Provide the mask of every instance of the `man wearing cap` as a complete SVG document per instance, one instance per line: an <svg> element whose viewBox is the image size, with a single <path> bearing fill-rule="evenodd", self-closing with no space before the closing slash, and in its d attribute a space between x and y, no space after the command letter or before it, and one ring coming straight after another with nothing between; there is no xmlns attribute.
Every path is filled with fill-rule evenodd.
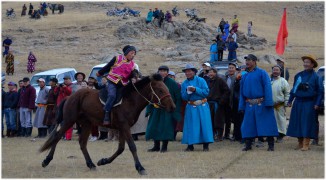
<svg viewBox="0 0 326 180"><path fill-rule="evenodd" d="M129 83L129 79L133 76L133 73L135 69L135 64L133 60L136 54L136 48L133 46L128 45L123 48L123 54L113 57L111 61L105 66L96 73L96 76L101 76L108 72L109 72L107 77L109 81L108 82L107 86L108 96L105 106L105 115L103 123L103 125L109 125L110 123L110 113L116 99L117 88L120 87L125 86Z"/></svg>
<svg viewBox="0 0 326 180"><path fill-rule="evenodd" d="M217 134L217 139L218 141L222 141L223 137L224 127L226 112L226 106L228 106L229 102L230 91L225 81L217 75L217 71L214 67L209 70L209 76L210 78L208 82L209 92L209 96L208 94L207 99L209 103L213 128L214 129L213 131L214 135Z"/></svg>
<svg viewBox="0 0 326 180"><path fill-rule="evenodd" d="M152 105L148 105L146 111L146 116L150 115L145 135L147 140L154 139L154 148L147 150L150 152L160 151L163 153L167 151L167 146L169 141L174 141L174 135L175 121L180 121L181 117L180 109L181 105L181 97L180 90L177 83L173 80L168 77L169 68L166 66L160 66L158 69L158 73L164 78L163 82L167 87L176 106L175 112L168 112L165 110L160 108L156 108ZM160 140L163 144L160 150Z"/></svg>
<svg viewBox="0 0 326 180"><path fill-rule="evenodd" d="M266 71L257 67L256 61L258 60L256 56L252 54L250 54L245 57L246 61L246 65L248 73L243 75L240 84L240 94L239 111L244 112L244 117L243 122L241 128L242 136L245 140L246 144L242 151L251 150L251 145L253 138L258 137L267 137L268 145L268 151L274 151L274 137L278 137L278 133L276 121L274 114L273 105L272 90L270 78Z"/></svg>
<svg viewBox="0 0 326 180"><path fill-rule="evenodd" d="M56 107L57 94L55 92L56 87L57 89L57 85L58 81L57 78L51 78L50 81L49 86L50 84L51 88L48 93L48 96L46 104L46 108L44 117L43 122L43 124L47 126L48 131L49 135L53 130L55 126L57 123L55 117L56 111L55 107Z"/></svg>
<svg viewBox="0 0 326 180"><path fill-rule="evenodd" d="M237 64L233 62L230 62L228 66L228 71L224 77L224 79L230 91L229 96L228 105L225 105L225 135L225 139L231 139L230 134L231 126L231 122L235 122L235 119L234 121L237 111L238 113L238 108L234 109L232 108L234 107L233 103L238 103L238 100L234 100L234 85L236 78L237 74L236 73ZM235 131L233 131L233 138L235 138Z"/></svg>
<svg viewBox="0 0 326 180"><path fill-rule="evenodd" d="M211 69L211 67L210 63L206 62L207 63L203 63L202 66L202 71L198 76L202 78L207 82L208 82L209 78L208 74L210 69Z"/></svg>
<svg viewBox="0 0 326 180"><path fill-rule="evenodd" d="M274 112L277 123L277 124L279 135L276 142L280 142L279 143L283 142L283 138L286 134L287 125L286 118L285 107L287 104L289 99L290 93L290 88L288 83L284 78L280 76L282 69L279 65L276 65L272 67L272 76L271 80L272 86L272 90L274 106Z"/></svg>
<svg viewBox="0 0 326 180"><path fill-rule="evenodd" d="M212 123L210 113L209 105L206 99L209 93L209 89L204 79L200 77L196 76L197 70L193 65L187 64L183 71L186 75L187 79L182 83L181 90L182 99L188 102L185 112L183 133L182 144L188 144L186 151L194 151L194 144L203 144L203 150L208 152L209 148L209 143L214 143L213 134Z"/></svg>
<svg viewBox="0 0 326 180"><path fill-rule="evenodd" d="M284 67L285 61L283 59L279 58L275 61L277 61L277 66L278 64L281 68L281 73L280 77L286 78L284 79L287 81L288 81L290 76L289 73L289 72L288 68L285 68L285 77L284 74Z"/></svg>
<svg viewBox="0 0 326 180"><path fill-rule="evenodd" d="M7 133L6 136L9 137L14 137L16 134L16 109L18 102L19 98L16 87L14 86L17 85L13 82L9 82L8 85L8 91L5 96L3 105L3 109L6 120L7 129Z"/></svg>
<svg viewBox="0 0 326 180"><path fill-rule="evenodd" d="M60 105L60 104L62 101L63 100L72 94L72 89L73 85L71 81L71 77L68 75L67 75L62 79L64 79L64 83L59 85L59 87L55 89L55 94L58 94L56 105L57 105L57 109ZM68 129L65 134L65 140L71 140L72 136L73 127L72 127Z"/></svg>
<svg viewBox="0 0 326 180"><path fill-rule="evenodd" d="M45 79L41 78L37 80L40 90L37 96L36 102L37 108L35 115L34 124L33 122L34 127L38 129L38 135L34 138L42 138L46 137L47 133L47 126L43 123L48 96L49 90L49 88L45 86Z"/></svg>
<svg viewBox="0 0 326 180"><path fill-rule="evenodd" d="M315 56L311 55L307 55L302 57L304 70L296 74L294 78L294 84L292 89L290 93L290 97L288 102L288 106L292 106L292 101L293 103L289 124L288 128L287 135L293 137L297 137L299 143L296 149L300 149L303 151L309 150L310 139L314 139L317 138L317 127L315 119L316 111L319 107L320 102L322 97L322 88L319 83L319 78L317 74L314 70L318 65L317 61Z"/></svg>
<svg viewBox="0 0 326 180"><path fill-rule="evenodd" d="M29 137L31 136L32 132L32 110L36 109L35 108L36 91L34 87L30 85L30 80L28 77L24 77L23 80L24 87L22 89L20 93L20 96L18 105L20 108L20 117L22 133L22 136Z"/></svg>

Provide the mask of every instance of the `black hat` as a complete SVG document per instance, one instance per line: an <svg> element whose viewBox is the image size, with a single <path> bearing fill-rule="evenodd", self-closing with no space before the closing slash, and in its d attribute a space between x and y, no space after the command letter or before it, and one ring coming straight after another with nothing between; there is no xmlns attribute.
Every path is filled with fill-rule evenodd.
<svg viewBox="0 0 326 180"><path fill-rule="evenodd" d="M27 77L24 77L23 80L23 82L27 82L31 80Z"/></svg>
<svg viewBox="0 0 326 180"><path fill-rule="evenodd" d="M247 60L248 59L249 60L258 61L257 57L256 56L252 54L249 54L243 58Z"/></svg>
<svg viewBox="0 0 326 180"><path fill-rule="evenodd" d="M227 65L231 65L235 66L236 69L238 67L237 63L233 62L231 62Z"/></svg>
<svg viewBox="0 0 326 180"><path fill-rule="evenodd" d="M135 47L133 46L128 45L124 47L123 50L123 54L126 55L131 51L135 51L135 55L137 51Z"/></svg>
<svg viewBox="0 0 326 180"><path fill-rule="evenodd" d="M58 83L58 79L56 78L52 78L49 80L55 83Z"/></svg>
<svg viewBox="0 0 326 180"><path fill-rule="evenodd" d="M75 79L77 79L77 77L80 73L83 77L83 81L86 77L86 75L85 74L81 72L77 72L74 76Z"/></svg>
<svg viewBox="0 0 326 180"><path fill-rule="evenodd" d="M63 79L70 79L72 78L68 75L66 75L66 77L65 75Z"/></svg>
<svg viewBox="0 0 326 180"><path fill-rule="evenodd" d="M97 79L92 76L91 76L89 77L88 78L88 79L92 79L96 80Z"/></svg>
<svg viewBox="0 0 326 180"><path fill-rule="evenodd" d="M169 73L169 69L168 66L162 65L164 66L161 66L157 69L160 70L167 70Z"/></svg>

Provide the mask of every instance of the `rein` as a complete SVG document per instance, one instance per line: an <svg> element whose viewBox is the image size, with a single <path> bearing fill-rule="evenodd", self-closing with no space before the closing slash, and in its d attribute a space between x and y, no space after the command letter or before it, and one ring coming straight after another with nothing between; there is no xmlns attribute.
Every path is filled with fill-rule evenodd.
<svg viewBox="0 0 326 180"><path fill-rule="evenodd" d="M150 82L150 87L152 94L151 99L149 100L139 92L139 91L136 87L134 83L132 83L133 86L138 94L150 104L154 106L156 108L163 107L161 103L162 100L167 97L171 96L170 94L166 94L160 98L155 92L154 89L153 90L151 83L153 82ZM157 103L153 102L152 103L153 97L154 96L156 97L158 101Z"/></svg>

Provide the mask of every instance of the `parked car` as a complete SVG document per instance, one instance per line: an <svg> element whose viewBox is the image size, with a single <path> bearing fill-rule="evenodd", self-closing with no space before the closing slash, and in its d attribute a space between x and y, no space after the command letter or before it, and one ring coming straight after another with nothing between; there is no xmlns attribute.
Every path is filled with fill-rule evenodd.
<svg viewBox="0 0 326 180"><path fill-rule="evenodd" d="M325 72L325 66L321 66L317 71L317 75L321 78L321 83L320 85L324 86L324 90L325 88L325 84L324 80ZM324 93L323 91L323 96L320 108L318 109L318 113L322 115L324 115L324 105L325 107L324 100Z"/></svg>
<svg viewBox="0 0 326 180"><path fill-rule="evenodd" d="M37 95L40 89L40 88L37 82L37 80L41 78L45 79L46 86L50 88L51 88L49 84L51 78L56 78L58 79L58 83L60 84L64 82L63 78L67 75L71 76L71 80L74 84L76 81L74 77L74 76L77 71L73 68L59 68L57 69L53 69L41 72L36 74L31 78L30 83L36 90Z"/></svg>
<svg viewBox="0 0 326 180"><path fill-rule="evenodd" d="M89 75L89 77L93 77L97 80L100 85L101 83L101 77L97 77L96 74L100 69L104 67L107 63L103 63L105 64L100 64L93 67ZM104 74L105 77L107 74Z"/></svg>
<svg viewBox="0 0 326 180"><path fill-rule="evenodd" d="M228 70L228 65L230 61L218 61L220 62L216 62L213 64L209 62L207 62L211 64L211 67L215 68L217 71L219 77L225 76ZM198 75L202 72L202 68L200 69L199 70L197 74Z"/></svg>

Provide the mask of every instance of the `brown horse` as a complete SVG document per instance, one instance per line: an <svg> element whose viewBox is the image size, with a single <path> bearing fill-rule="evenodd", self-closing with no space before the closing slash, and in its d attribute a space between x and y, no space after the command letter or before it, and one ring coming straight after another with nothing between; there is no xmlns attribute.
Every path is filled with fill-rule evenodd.
<svg viewBox="0 0 326 180"><path fill-rule="evenodd" d="M112 128L119 129L119 145L117 151L110 157L99 160L97 164L98 166L111 163L112 161L124 151L126 141L133 156L136 169L141 175L145 175L146 173L138 158L136 147L130 132L130 127L135 124L142 110L150 103L151 103L165 109L169 112L175 110L175 105L171 97L167 88L163 82L161 76L157 74L150 77L146 77L134 84L131 83L124 88L123 95L123 100L122 104L112 109L111 118ZM97 90L87 89L81 89L72 95L64 102L60 104L57 116L57 121L58 123L48 139L39 151L42 152L51 148L51 149L47 157L42 161L42 167L46 167L53 158L56 146L66 131L76 123L81 124L82 130L79 139L80 148L85 158L87 167L91 169L96 169L96 168L91 159L87 150L87 146L88 138L90 134L92 125L102 125L102 121L104 118L104 113L103 106L99 100L99 93ZM63 125L57 132L58 124L63 121Z"/></svg>

